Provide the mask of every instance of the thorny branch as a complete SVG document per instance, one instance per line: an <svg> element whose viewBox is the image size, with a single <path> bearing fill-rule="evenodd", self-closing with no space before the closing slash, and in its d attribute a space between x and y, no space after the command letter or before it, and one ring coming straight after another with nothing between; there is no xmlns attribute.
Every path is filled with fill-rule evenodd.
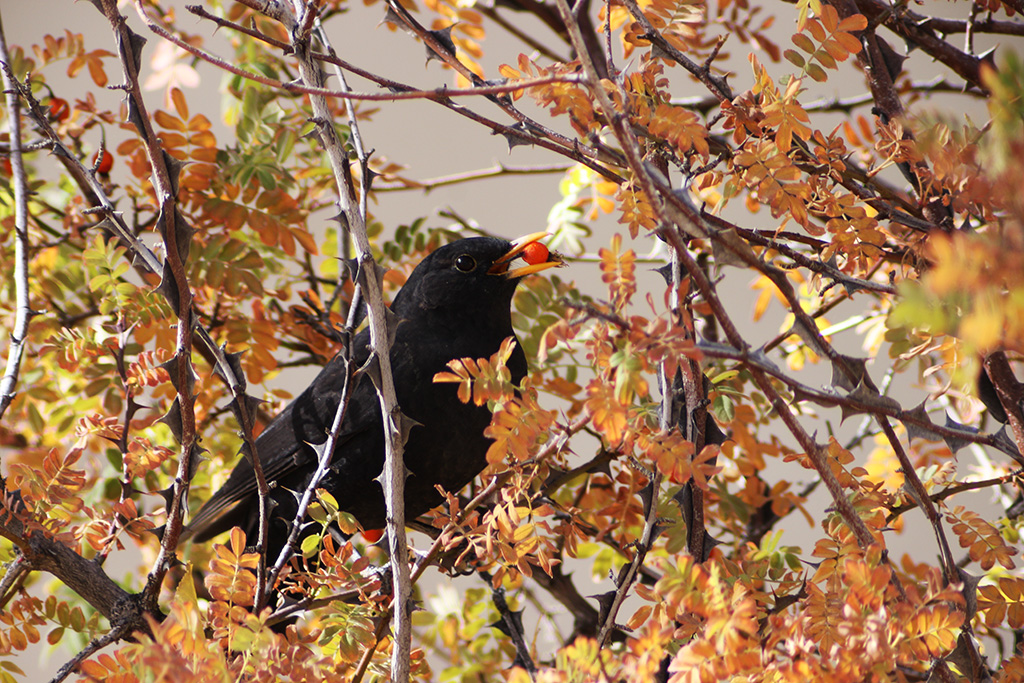
<svg viewBox="0 0 1024 683"><path fill-rule="evenodd" d="M172 33L145 14L144 17L151 31L218 68L250 81L275 89L297 94L335 98L354 101L395 101L420 99L443 100L451 97L488 96L510 93L524 88L559 82L577 82L573 76L548 76L506 84L480 84L472 88L451 88L443 87L431 90L418 90L410 88L397 88L391 93L357 93L347 89L337 90L321 87L280 81L237 66L228 61L192 45ZM310 56L321 61L330 61L330 56L311 52Z"/></svg>
<svg viewBox="0 0 1024 683"><path fill-rule="evenodd" d="M160 215L160 226L166 254L162 274L164 287L178 320L176 346L172 364L168 366L171 381L177 392L176 406L179 417L181 452L171 498L167 513L167 525L161 541L161 550L147 578L143 601L150 612L158 612L157 601L164 577L175 557L187 501L187 490L193 476L198 449L195 416L194 373L191 359L194 327L191 290L185 268L191 236L177 209L172 170L147 113L139 83L142 40L128 27L114 0L102 0L100 8L112 27L121 60L129 116L143 142L152 172L152 178Z"/></svg>
<svg viewBox="0 0 1024 683"><path fill-rule="evenodd" d="M147 16L146 21L152 31L205 61L236 75L267 86L295 93L352 100L384 101L406 99L429 99L472 119L490 126L496 133L521 138L590 166L602 174L611 174L611 179L618 179L615 175L597 163L609 161L602 154L561 135L524 115L505 100L495 96L513 92L530 86L553 82L573 82L575 78L555 77L497 85L484 82L464 66L440 44L432 34L421 26L402 8L395 12L446 63L454 68L473 83L474 87L462 90L443 88L430 91L420 91L354 67L330 55L310 52L312 58L340 66L389 88L390 94L359 94L344 90L338 91L315 86L286 83L248 71L193 46L158 24ZM490 122L486 118L451 101L452 96L482 95L497 104L517 121L516 127Z"/></svg>
<svg viewBox="0 0 1024 683"><path fill-rule="evenodd" d="M294 554L308 508L318 487L329 467L348 407L354 371L350 345L346 345L345 350L346 366L338 405L326 442L316 448L318 458L317 467L298 501L296 513L290 525L289 534L278 557L276 558L265 583L257 583L259 599L256 609L261 609L269 602L278 578L284 567ZM350 340L358 309L359 291L358 285L345 327ZM264 548L266 547L267 521L261 516L260 538Z"/></svg>
<svg viewBox="0 0 1024 683"><path fill-rule="evenodd" d="M323 94L313 94L310 98L315 123L332 168L339 193L338 205L345 216L357 249L359 268L357 279L368 304L370 336L373 361L379 370L377 389L382 414L385 448L385 464L381 478L388 515L387 524L396 609L391 667L392 680L402 683L410 678L411 625L408 605L411 595L408 552L405 529L404 498L405 468L403 460L403 415L398 405L391 369L389 327L397 323L387 321L382 289L382 276L373 257L366 227L366 196L369 190L368 155L362 153L358 159L362 169L363 183L357 187L348 160L348 156L333 124L331 112ZM295 0L296 17L287 23L303 82L317 88L322 86L324 75L320 66L310 55L310 36L297 31L296 24L313 23L308 14L316 10L316 6ZM357 120L350 118L349 123L353 136L359 136Z"/></svg>
<svg viewBox="0 0 1024 683"><path fill-rule="evenodd" d="M519 175L537 175L558 174L566 172L570 168L564 164L534 167L510 167L500 163L488 168L421 180L413 180L399 179L388 185L380 184L375 187L375 192L394 192L412 190L428 192L438 188L490 178Z"/></svg>

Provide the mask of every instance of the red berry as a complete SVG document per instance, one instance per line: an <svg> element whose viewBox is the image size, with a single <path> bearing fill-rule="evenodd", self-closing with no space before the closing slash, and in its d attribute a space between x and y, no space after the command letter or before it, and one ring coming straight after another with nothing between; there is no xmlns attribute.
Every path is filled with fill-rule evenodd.
<svg viewBox="0 0 1024 683"><path fill-rule="evenodd" d="M71 110L68 102L62 98L56 97L51 97L49 105L49 113L51 118L57 121L65 121L70 115Z"/></svg>
<svg viewBox="0 0 1024 683"><path fill-rule="evenodd" d="M97 172L104 175L108 174L111 171L114 161L112 154L108 150L103 150L103 155L101 159L98 152L93 159L93 164Z"/></svg>
<svg viewBox="0 0 1024 683"><path fill-rule="evenodd" d="M13 176L13 170L11 161L9 157L3 157L0 161L0 167L3 171L5 175L9 176Z"/></svg>
<svg viewBox="0 0 1024 683"><path fill-rule="evenodd" d="M521 256L529 264L534 265L547 262L549 255L549 251L545 245L538 242L533 242L525 246Z"/></svg>
<svg viewBox="0 0 1024 683"><path fill-rule="evenodd" d="M372 529L370 530L364 530L362 534L367 543L373 544L380 540L383 535L383 529Z"/></svg>

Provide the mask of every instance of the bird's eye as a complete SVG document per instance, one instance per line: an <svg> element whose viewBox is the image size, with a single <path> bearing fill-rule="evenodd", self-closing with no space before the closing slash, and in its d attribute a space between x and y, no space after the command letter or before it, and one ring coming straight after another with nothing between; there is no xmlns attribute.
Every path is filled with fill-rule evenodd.
<svg viewBox="0 0 1024 683"><path fill-rule="evenodd" d="M457 257L454 262L455 268L462 272L470 272L476 268L476 260L471 256L467 254L464 254Z"/></svg>

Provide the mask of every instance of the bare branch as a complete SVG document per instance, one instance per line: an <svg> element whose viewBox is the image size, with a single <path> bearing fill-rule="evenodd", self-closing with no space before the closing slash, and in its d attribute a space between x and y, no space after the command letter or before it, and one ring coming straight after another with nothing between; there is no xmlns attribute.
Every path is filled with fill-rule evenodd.
<svg viewBox="0 0 1024 683"><path fill-rule="evenodd" d="M323 94L313 94L310 99L317 129L331 165L339 192L339 206L345 215L359 255L359 281L368 303L371 350L380 371L380 383L377 389L382 414L385 449L385 466L381 477L388 514L388 529L397 615L392 656L392 680L403 683L409 679L411 628L407 606L411 595L408 552L405 530L404 499L405 473L401 422L403 418L396 396L391 368L389 335L381 283L366 231L366 186L357 187L348 164L347 154L333 125L331 113ZM323 72L311 55L309 42L300 38L292 30L294 52L299 60L301 78L305 84L319 88L324 80ZM366 171L368 159L364 155L358 160ZM357 122L350 118L349 125L357 131ZM304 12L312 11L309 5L304 5Z"/></svg>
<svg viewBox="0 0 1024 683"><path fill-rule="evenodd" d="M130 618L123 610L124 606L133 605L140 607L137 598L123 589L106 575L102 567L94 561L86 559L66 546L53 540L39 529L30 533L13 506L4 508L0 517L0 535L14 542L20 551L28 568L34 571L45 571L55 576L110 621L113 629L120 615L126 624L130 622L132 628L121 635L129 635L136 630L147 630L141 609L134 609Z"/></svg>
<svg viewBox="0 0 1024 683"><path fill-rule="evenodd" d="M947 66L971 85L983 91L987 92L980 75L981 58L961 51L935 35L928 23L927 18L903 7L895 7L879 0L856 0L854 11L862 14L873 24L881 23L901 37L920 48L926 53ZM841 9L840 16L846 16Z"/></svg>
<svg viewBox="0 0 1024 683"><path fill-rule="evenodd" d="M570 167L564 164L533 167L511 167L500 164L488 168L418 181L401 179L390 185L378 185L374 187L375 192L395 192L411 190L421 190L428 193L437 188L475 181L481 179L520 175L541 175L565 173Z"/></svg>
<svg viewBox="0 0 1024 683"><path fill-rule="evenodd" d="M1024 473L1024 469L1018 468L1002 476L981 480L964 482L950 486L929 496L932 503L939 503L960 493L1005 485L1015 481L1020 482ZM903 514L920 506L915 501L891 508L888 518L890 522Z"/></svg>
<svg viewBox="0 0 1024 683"><path fill-rule="evenodd" d="M0 19L0 70L4 87L7 118L10 123L10 155L14 195L14 268L13 275L16 292L16 309L4 373L0 381L0 420L14 399L30 321L34 313L31 308L28 277L29 236L28 231L28 191L22 152L21 106L19 96L21 90L14 77L11 68L6 36Z"/></svg>
<svg viewBox="0 0 1024 683"><path fill-rule="evenodd" d="M478 96L490 96L514 92L528 87L560 82L576 82L575 76L555 75L525 80L507 84L487 84L477 79L474 87L461 89L444 87L431 90L402 89L396 92L382 93L359 93L348 90L336 90L318 86L280 81L239 67L228 61L199 48L178 37L153 20L140 8L141 15L151 31L168 41L222 70L270 88L296 94L312 95L356 101L392 101L426 99L436 100L453 97ZM311 52L309 56L326 60L327 56Z"/></svg>
<svg viewBox="0 0 1024 683"><path fill-rule="evenodd" d="M950 19L939 17L925 17L920 25L930 28L944 34L950 34L965 33L969 30L974 33L1000 34L1011 35L1024 35L1024 23L1017 21L1000 21L988 16L982 19L974 19L969 22L964 20Z"/></svg>

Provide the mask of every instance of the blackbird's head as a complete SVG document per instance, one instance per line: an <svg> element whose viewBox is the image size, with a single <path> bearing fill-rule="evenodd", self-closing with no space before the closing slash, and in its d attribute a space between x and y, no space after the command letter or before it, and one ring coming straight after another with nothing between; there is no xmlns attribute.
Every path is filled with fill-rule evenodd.
<svg viewBox="0 0 1024 683"><path fill-rule="evenodd" d="M419 263L394 301L392 309L401 316L407 317L415 311L445 309L470 312L479 309L499 311L507 315L511 298L518 282L525 276L564 264L561 258L537 243L547 233L535 233L511 242L494 237L478 237L462 239L438 248ZM526 263L519 260L525 253L531 262Z"/></svg>

